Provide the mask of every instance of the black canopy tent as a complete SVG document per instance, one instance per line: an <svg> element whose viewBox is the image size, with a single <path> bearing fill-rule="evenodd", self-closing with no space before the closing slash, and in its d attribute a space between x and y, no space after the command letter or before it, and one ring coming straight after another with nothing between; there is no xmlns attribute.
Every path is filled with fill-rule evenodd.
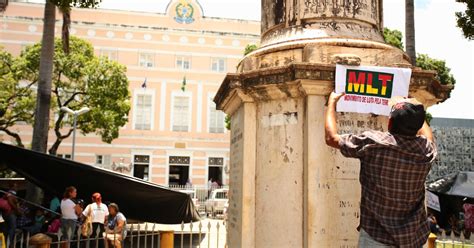
<svg viewBox="0 0 474 248"><path fill-rule="evenodd" d="M449 216L454 216L459 219L459 213L463 211L463 206L466 198L471 204L474 200L474 172L456 172L435 180L428 183L426 189L438 196L441 212L434 212L439 222L440 226L444 227L448 225Z"/></svg>
<svg viewBox="0 0 474 248"><path fill-rule="evenodd" d="M0 144L0 164L7 166L44 190L56 194L61 194L67 186L75 186L78 190L78 197L88 200L93 193L98 191L102 194L104 201L116 202L119 206L121 211L129 218L140 221L168 224L178 224L182 222L191 222L199 220L199 215L189 195L166 188L143 180L118 173L73 161L67 160L5 144Z"/></svg>

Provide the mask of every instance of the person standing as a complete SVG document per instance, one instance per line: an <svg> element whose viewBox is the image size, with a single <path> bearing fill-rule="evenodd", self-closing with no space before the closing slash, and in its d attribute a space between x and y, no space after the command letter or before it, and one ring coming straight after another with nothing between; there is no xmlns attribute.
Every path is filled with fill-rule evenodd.
<svg viewBox="0 0 474 248"><path fill-rule="evenodd" d="M17 215L19 213L19 209L15 191L9 190L0 200L0 209L2 212L3 219L5 220L6 233L6 237L7 247L13 246L13 242L16 229Z"/></svg>
<svg viewBox="0 0 474 248"><path fill-rule="evenodd" d="M423 105L414 99L406 99L390 102L393 104L390 115L388 127L388 132L369 130L359 135L353 134L347 134L339 135L337 131L336 105L342 94L330 93L326 114L325 133L326 144L340 150L343 156L359 159L361 163L359 180L362 188L360 209L361 215L359 230L359 247L406 247L421 248L426 242L430 231L424 205L425 179L437 154L436 147L431 129L425 121L425 111Z"/></svg>
<svg viewBox="0 0 474 248"><path fill-rule="evenodd" d="M61 231L63 239L67 240L71 240L76 232L76 224L78 221L78 217L81 213L80 208L73 200L77 197L77 191L75 187L71 186L66 188L60 206L62 215L61 218Z"/></svg>
<svg viewBox="0 0 474 248"><path fill-rule="evenodd" d="M120 212L117 204L111 203L108 208L110 213L107 219L107 224L104 235L105 243L105 247L108 248L110 243L112 243L113 247L118 248L122 248L122 242L126 236L126 219L124 215Z"/></svg>
<svg viewBox="0 0 474 248"><path fill-rule="evenodd" d="M108 207L102 202L102 198L100 193L94 193L92 196L92 203L88 205L82 213L83 217L91 216L92 228L92 232L91 237L94 238L99 237L99 235L103 233L105 229L104 228L104 224L109 214ZM95 240L92 247L97 247L101 248L104 247L103 242L100 242L97 240ZM98 246L95 242L99 242Z"/></svg>

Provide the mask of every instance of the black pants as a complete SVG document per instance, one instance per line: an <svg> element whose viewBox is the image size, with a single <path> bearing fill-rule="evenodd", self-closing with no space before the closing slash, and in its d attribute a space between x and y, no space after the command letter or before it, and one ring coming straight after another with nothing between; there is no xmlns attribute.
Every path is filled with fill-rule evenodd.
<svg viewBox="0 0 474 248"><path fill-rule="evenodd" d="M92 238L92 241L88 242L89 244L89 248L104 248L103 232L105 231L103 223L92 223L92 233L90 237L91 240Z"/></svg>

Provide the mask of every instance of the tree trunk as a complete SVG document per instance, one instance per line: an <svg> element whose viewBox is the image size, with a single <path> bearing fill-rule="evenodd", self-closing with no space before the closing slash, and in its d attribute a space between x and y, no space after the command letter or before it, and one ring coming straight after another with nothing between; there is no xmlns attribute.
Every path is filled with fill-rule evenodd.
<svg viewBox="0 0 474 248"><path fill-rule="evenodd" d="M62 30L62 44L63 50L65 54L69 54L69 32L71 20L70 13L71 13L71 9L69 8L65 8L61 10L61 12L63 17Z"/></svg>
<svg viewBox="0 0 474 248"><path fill-rule="evenodd" d="M39 77L35 115L33 130L32 146L32 150L39 152L46 153L47 147L50 116L51 92L53 64L54 50L54 36L56 17L56 9L54 4L47 0L45 4L43 34L41 52L39 73ZM30 184L28 186L27 199L36 203L40 203L42 199L42 193L40 189Z"/></svg>
<svg viewBox="0 0 474 248"><path fill-rule="evenodd" d="M405 0L405 5L406 3L405 10L406 14L405 15L406 18L405 23L405 27L406 47L406 51L409 56L411 60L412 65L416 66L416 58L415 37L415 28L414 7L414 0Z"/></svg>

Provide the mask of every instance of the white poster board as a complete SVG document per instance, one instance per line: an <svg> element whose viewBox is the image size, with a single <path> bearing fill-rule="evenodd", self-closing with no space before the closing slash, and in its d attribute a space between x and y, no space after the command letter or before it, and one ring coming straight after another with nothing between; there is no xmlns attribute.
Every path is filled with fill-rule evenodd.
<svg viewBox="0 0 474 248"><path fill-rule="evenodd" d="M336 80L335 93L341 93L345 91L346 95L340 99L337 105L337 112L371 113L379 115L384 115L388 116L390 113L389 99L396 96L407 97L408 93L411 76L411 69L403 68L378 67L368 66L347 66L338 64L336 67Z"/></svg>
<svg viewBox="0 0 474 248"><path fill-rule="evenodd" d="M425 196L426 194L427 207L428 207L439 212L441 212L440 204L439 199L439 197L435 194L431 192L427 191L426 192Z"/></svg>

